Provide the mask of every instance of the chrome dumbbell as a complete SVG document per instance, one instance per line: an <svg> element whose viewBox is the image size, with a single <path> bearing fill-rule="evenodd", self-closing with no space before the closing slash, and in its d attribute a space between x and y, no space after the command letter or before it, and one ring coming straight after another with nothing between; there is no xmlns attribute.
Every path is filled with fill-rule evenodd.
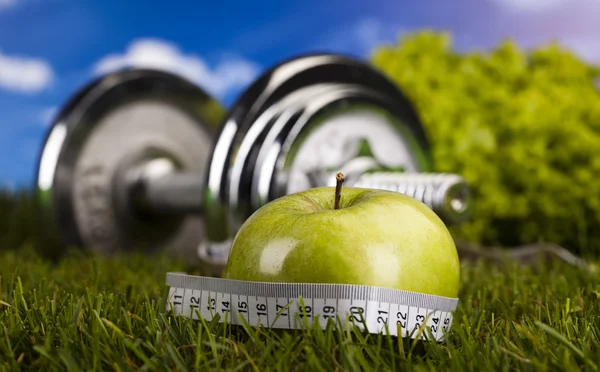
<svg viewBox="0 0 600 372"><path fill-rule="evenodd" d="M312 55L285 61L261 76L240 98L220 129L210 161L204 201L207 238L200 245L199 254L202 260L218 271L226 262L232 239L239 228L252 212L273 199L312 187L331 185L335 182L334 173L340 171L347 175L347 185L384 188L407 193L431 206L448 224L459 223L469 216L470 188L460 176L445 174L434 174L429 145L424 129L410 103L394 84L376 70L358 61L337 55Z"/></svg>
<svg viewBox="0 0 600 372"><path fill-rule="evenodd" d="M348 185L389 189L408 194L426 203L449 224L458 223L468 216L469 190L463 179L455 175L434 174L427 137L411 105L394 84L377 71L362 62L340 55L309 55L290 59L268 70L243 93L226 116L221 106L195 85L171 74L145 69L132 69L108 75L94 82L77 94L64 108L52 127L40 158L37 186L44 206L53 213L57 227L67 243L106 252L164 247L177 254L199 258L218 273L226 261L232 238L248 216L267 202L286 194L328 184L334 180L331 174L340 171L346 173Z"/></svg>
<svg viewBox="0 0 600 372"><path fill-rule="evenodd" d="M146 69L128 69L101 77L81 89L62 109L52 125L40 154L36 184L39 199L48 229L57 229L66 244L107 253L125 250L142 249L151 251L167 246L173 253L189 254L204 236L204 225L201 211L195 208L194 198L201 198L206 166L218 126L225 112L221 105L195 85L170 73Z"/></svg>

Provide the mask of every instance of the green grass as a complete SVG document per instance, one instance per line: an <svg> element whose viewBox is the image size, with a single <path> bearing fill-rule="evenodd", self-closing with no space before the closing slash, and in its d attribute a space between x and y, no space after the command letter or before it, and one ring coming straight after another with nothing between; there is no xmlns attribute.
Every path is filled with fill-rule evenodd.
<svg viewBox="0 0 600 372"><path fill-rule="evenodd" d="M510 370L563 371L597 371L600 367L600 279L592 274L560 263L536 268L507 265L500 269L481 263L463 264L460 302L448 340L442 344L419 342L331 329L322 330L275 331L250 327L237 327L173 317L163 311L165 291L165 272L187 270L184 263L167 257L149 258L134 255L110 258L70 255L55 265L43 260L31 250L0 252L0 368L13 371L22 370L50 371L109 370L121 371L138 370L303 370L310 371L357 370L506 371Z"/></svg>

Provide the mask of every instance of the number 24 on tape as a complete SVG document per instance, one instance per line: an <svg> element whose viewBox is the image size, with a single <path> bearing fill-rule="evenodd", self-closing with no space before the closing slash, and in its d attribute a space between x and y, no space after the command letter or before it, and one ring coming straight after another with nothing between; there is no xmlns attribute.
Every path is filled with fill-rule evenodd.
<svg viewBox="0 0 600 372"><path fill-rule="evenodd" d="M200 316L209 321L219 314L219 323L227 320L232 324L240 325L246 322L250 325L261 325L272 328L283 329L298 329L313 325L316 318L320 328L324 330L330 320L334 321L345 316L355 325L372 333L388 333L396 337L400 328L401 337L420 338L424 339L432 336L436 341L443 341L452 324L452 312L380 301L369 301L357 299L323 298L291 298L241 295L205 290L183 288L170 286L168 304L175 315L182 315L196 320Z"/></svg>

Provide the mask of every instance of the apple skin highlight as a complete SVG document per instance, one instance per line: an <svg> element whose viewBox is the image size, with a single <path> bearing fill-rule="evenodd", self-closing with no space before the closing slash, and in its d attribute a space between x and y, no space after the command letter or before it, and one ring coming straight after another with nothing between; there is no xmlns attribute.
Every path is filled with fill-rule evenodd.
<svg viewBox="0 0 600 372"><path fill-rule="evenodd" d="M340 209L334 209L335 187L319 187L284 196L270 202L253 213L237 232L233 242L224 276L229 279L253 281L296 283L328 283L378 286L453 298L458 296L460 277L460 262L454 241L443 221L426 205L401 193L360 188L344 187L341 194Z"/></svg>

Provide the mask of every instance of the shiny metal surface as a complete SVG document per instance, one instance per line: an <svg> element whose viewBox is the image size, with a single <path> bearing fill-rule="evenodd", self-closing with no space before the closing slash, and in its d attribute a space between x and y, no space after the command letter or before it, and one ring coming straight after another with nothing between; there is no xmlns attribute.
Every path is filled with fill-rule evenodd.
<svg viewBox="0 0 600 372"><path fill-rule="evenodd" d="M377 93L360 90L350 86L329 87L328 93L317 96L313 95L294 118L286 123L277 120L258 153L253 184L252 207L258 208L274 198L313 187L324 185L324 181L315 182L310 175L329 170L340 170L340 165L360 155L356 144L362 139L373 144L370 148L370 156L389 167L402 167L412 171L426 171L429 164L424 160L423 152L412 135L399 120L392 120L393 106L382 97L378 100L373 99Z"/></svg>
<svg viewBox="0 0 600 372"><path fill-rule="evenodd" d="M245 220L262 205L281 196L334 182L332 173L344 171L348 183L397 190L424 201L451 223L460 220L469 210L469 194L462 181L447 175L441 177L430 175L417 179L413 175L434 170L427 138L419 120L410 103L391 81L364 63L339 55L309 55L288 60L266 72L248 88L225 117L219 104L189 82L164 72L133 69L105 76L82 89L62 110L50 132L41 155L37 183L40 199L67 243L106 253L136 249L151 251L164 247L176 254L200 259L209 274L219 276L226 263L232 240Z"/></svg>
<svg viewBox="0 0 600 372"><path fill-rule="evenodd" d="M456 225L464 222L471 216L472 206L472 192L470 186L462 177L453 174L433 173L427 173L365 172L354 181L348 183L349 186L388 190L398 192L412 197L428 205L447 225Z"/></svg>
<svg viewBox="0 0 600 372"><path fill-rule="evenodd" d="M277 196L301 191L311 187L327 185L330 180L316 180L314 176L320 172L340 171L352 178L353 169L346 167L356 163L348 161L359 158L361 162L371 162L390 168L399 168L412 172L426 172L431 168L422 148L409 129L398 116L394 117L393 106L382 101L373 103L368 97L357 96L343 101L322 102L324 108L304 122L304 126L298 123L297 132L287 138L279 163L285 164L283 168L278 168L280 183L285 179L285 188L280 187ZM361 156L361 143L367 144L368 156ZM326 115L321 119L319 115Z"/></svg>
<svg viewBox="0 0 600 372"><path fill-rule="evenodd" d="M204 174L192 172L182 172L171 159L164 157L158 157L144 163L140 166L130 170L126 176L126 185L131 200L136 210L157 215L170 215L181 216L187 214L201 214L203 210L203 202Z"/></svg>
<svg viewBox="0 0 600 372"><path fill-rule="evenodd" d="M384 101L379 102L379 106L368 106L369 96L350 95L350 86L338 90L331 88L324 92L309 92L310 101L302 105L292 104L286 113L276 120L270 131L260 144L252 180L251 208L255 210L274 198L320 186L335 186L335 173L341 170L346 176L346 184L350 186L384 189L404 193L427 204L448 224L463 223L470 215L470 189L465 180L454 174L425 173L428 165L419 161L422 149L418 147L402 122L385 111ZM338 97L344 98L344 105L339 107ZM325 112L325 118L319 118L319 112ZM277 181L281 186L274 190ZM237 221L236 225L240 226L243 221ZM232 195L238 190L231 189Z"/></svg>
<svg viewBox="0 0 600 372"><path fill-rule="evenodd" d="M316 131L318 137L311 137L307 148L296 163L290 160L296 158L304 137L318 128L318 123L335 114L339 116L337 127L352 135L371 132L384 143L376 153L386 161L420 171L432 171L428 141L418 118L409 102L393 83L380 73L362 62L340 55L321 54L302 56L287 60L267 71L249 87L235 104L220 130L208 168L205 196L205 217L208 241L199 249L200 258L214 267L223 266L233 237L243 222L254 210L270 200L307 185L306 180L299 180L304 172L301 159L310 158L310 168L325 162L315 151L323 146L310 143L322 141L322 131ZM329 149L343 158L353 150L335 146L345 141L343 137ZM359 115L359 121L350 122L342 118L345 112L348 116ZM379 113L388 119L376 118ZM334 155L320 154L328 159Z"/></svg>
<svg viewBox="0 0 600 372"><path fill-rule="evenodd" d="M50 131L40 156L38 175L36 182L40 201L67 244L95 250L103 253L140 248L150 250L165 246L174 253L194 258L198 242L203 236L204 224L199 216L157 216L137 210L131 197L131 170L158 159L170 159L172 167L163 172L191 172L204 179L206 160L212 148L213 135L223 115L221 106L196 86L183 79L168 73L146 69L129 69L108 75L90 83L74 96L63 108Z"/></svg>

